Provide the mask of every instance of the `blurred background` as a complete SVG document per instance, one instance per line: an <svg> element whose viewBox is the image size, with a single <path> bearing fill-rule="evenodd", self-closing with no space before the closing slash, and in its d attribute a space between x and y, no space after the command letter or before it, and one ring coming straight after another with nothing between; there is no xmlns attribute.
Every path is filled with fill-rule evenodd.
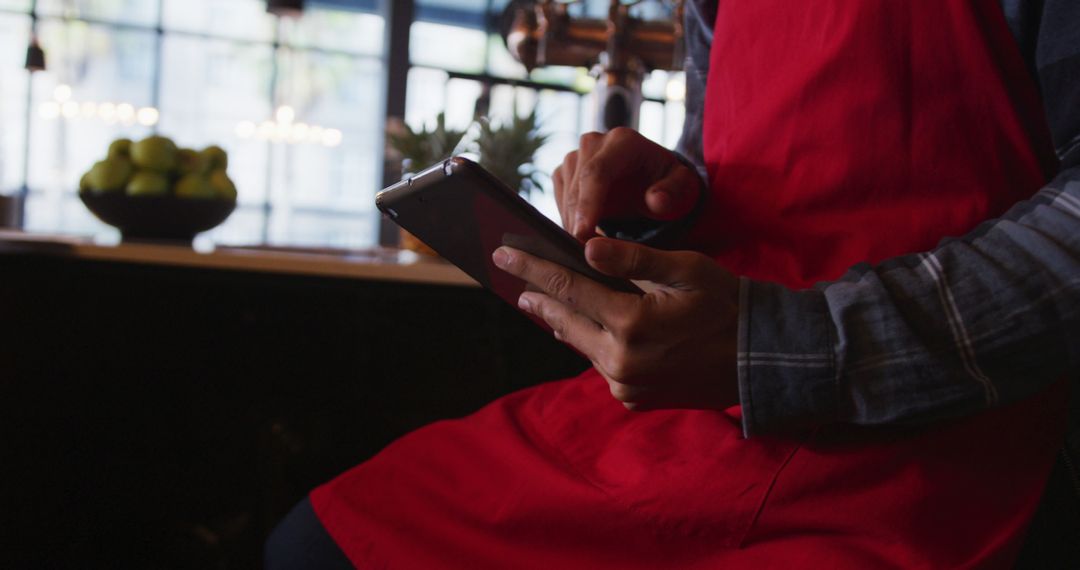
<svg viewBox="0 0 1080 570"><path fill-rule="evenodd" d="M94 218L77 198L78 181L112 139L161 133L183 146L222 145L230 155L230 173L240 191L238 209L224 224L200 238L217 244L360 248L379 244L379 217L372 199L400 166L385 152L385 126L398 114L414 129L433 126L437 115L445 112L447 127L462 129L471 124L481 93L493 122L537 109L541 130L550 136L534 161L540 172L549 174L595 121L594 80L585 67L543 67L530 72L510 55L499 32L509 0L307 0L299 17L280 17L268 12L266 0L0 0L0 195L25 195L23 229L33 232L89 235L102 242L118 241L117 231ZM684 83L680 72L653 71L645 76L638 130L664 145L674 146L682 125ZM47 69L34 73L25 70L27 47L34 38L47 55ZM545 192L531 192L531 199L546 215L556 216L549 177L539 177ZM608 0L587 0L571 6L574 16L604 18ZM670 7L656 1L634 7L639 18L671 18Z"/></svg>
<svg viewBox="0 0 1080 570"><path fill-rule="evenodd" d="M390 247L407 237L374 210L374 194L406 172L436 161L464 134L479 161L503 154L486 165L516 186L545 214L556 217L550 174L586 130L635 123L646 136L671 147L683 126L684 80L679 68L678 5L674 0L628 1L386 0L0 0L0 322L8 334L0 344L0 568L259 568L266 535L304 494L420 426L470 413L503 394L582 371L589 363L448 264ZM185 180L212 182L224 163L179 175L181 150L166 170L134 155L156 133L192 149L223 146L238 199L179 195ZM190 241L192 235L126 235L90 214L92 203L137 206L131 219L177 220L195 208L225 208L222 224ZM158 171L159 196L137 196L135 180ZM86 174L95 163L126 171L118 181ZM517 134L484 146L484 135L502 129ZM105 161L120 139L144 140ZM405 136L427 153L405 153Z"/></svg>

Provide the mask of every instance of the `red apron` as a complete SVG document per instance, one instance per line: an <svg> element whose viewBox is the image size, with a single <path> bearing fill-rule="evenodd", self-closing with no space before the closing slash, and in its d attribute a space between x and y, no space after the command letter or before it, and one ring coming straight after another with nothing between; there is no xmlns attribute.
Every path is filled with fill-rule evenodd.
<svg viewBox="0 0 1080 570"><path fill-rule="evenodd" d="M359 568L535 568L539 569L1008 567L1017 552L1061 440L1065 410L1059 387L1016 406L914 433L833 426L803 438L741 438L739 410L630 413L611 397L602 378L591 370L579 378L547 384L504 397L464 420L440 422L400 439L374 458L311 493L313 507L330 534ZM852 264L932 247L942 236L961 234L1035 191L1042 181L1040 162L1050 156L1034 89L994 0L861 0L732 0L720 2L707 92L705 147L714 200L701 224L719 260L735 272L796 286L835 277Z"/></svg>

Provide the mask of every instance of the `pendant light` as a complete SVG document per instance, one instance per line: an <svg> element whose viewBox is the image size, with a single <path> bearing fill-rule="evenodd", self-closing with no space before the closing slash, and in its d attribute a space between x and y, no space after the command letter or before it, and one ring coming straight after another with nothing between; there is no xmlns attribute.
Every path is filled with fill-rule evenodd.
<svg viewBox="0 0 1080 570"><path fill-rule="evenodd" d="M42 71L46 70L46 55L36 37L32 37L26 53L25 68L31 72Z"/></svg>
<svg viewBox="0 0 1080 570"><path fill-rule="evenodd" d="M297 18L301 16L304 9L304 0L267 0L267 12L271 13L280 17L288 17Z"/></svg>

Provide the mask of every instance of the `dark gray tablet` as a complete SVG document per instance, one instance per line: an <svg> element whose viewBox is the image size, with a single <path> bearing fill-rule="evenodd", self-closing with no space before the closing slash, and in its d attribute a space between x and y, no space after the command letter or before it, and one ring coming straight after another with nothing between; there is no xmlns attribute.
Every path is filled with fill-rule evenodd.
<svg viewBox="0 0 1080 570"><path fill-rule="evenodd" d="M583 244L537 210L520 196L475 163L465 158L455 157L427 169L380 192L375 198L378 209L480 283L515 307L526 283L496 268L490 258L494 250L503 245L515 248L566 267L618 291L642 294L641 290L629 281L610 277L596 271L585 261Z"/></svg>

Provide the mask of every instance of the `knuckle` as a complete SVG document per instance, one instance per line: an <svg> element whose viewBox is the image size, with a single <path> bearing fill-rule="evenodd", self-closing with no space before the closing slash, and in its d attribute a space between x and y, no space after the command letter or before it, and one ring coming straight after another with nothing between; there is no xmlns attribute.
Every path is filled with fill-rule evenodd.
<svg viewBox="0 0 1080 570"><path fill-rule="evenodd" d="M606 321L607 327L614 336L624 342L630 337L635 336L643 327L641 320L642 314L640 308L635 304L627 307L620 307L620 310L614 312L606 317Z"/></svg>
<svg viewBox="0 0 1080 570"><path fill-rule="evenodd" d="M574 150L566 154L563 160L562 165L567 167L569 170L573 171L573 166L576 162L578 157L578 151Z"/></svg>
<svg viewBox="0 0 1080 570"><path fill-rule="evenodd" d="M578 170L577 175L578 179L584 181L591 181L600 178L602 170L600 166L594 161L590 161L580 166Z"/></svg>
<svg viewBox="0 0 1080 570"><path fill-rule="evenodd" d="M601 133L593 131L582 134L579 139L579 146L584 147L591 146L602 141L605 136Z"/></svg>
<svg viewBox="0 0 1080 570"><path fill-rule="evenodd" d="M552 272L546 276L544 285L547 292L556 297L562 299L567 298L573 285L573 277L566 271L557 270Z"/></svg>
<svg viewBox="0 0 1080 570"><path fill-rule="evenodd" d="M611 379L616 382L622 382L631 378L632 374L632 368L628 353L625 349L621 348L613 351L608 355L604 366L604 370Z"/></svg>
<svg viewBox="0 0 1080 570"><path fill-rule="evenodd" d="M608 132L608 136L613 142L622 143L635 138L639 134L632 129L627 127L617 127Z"/></svg>
<svg viewBox="0 0 1080 570"><path fill-rule="evenodd" d="M648 332L648 328L644 325L642 320L639 315L634 314L626 316L626 320L622 327L621 336L624 343L629 346L638 346Z"/></svg>

